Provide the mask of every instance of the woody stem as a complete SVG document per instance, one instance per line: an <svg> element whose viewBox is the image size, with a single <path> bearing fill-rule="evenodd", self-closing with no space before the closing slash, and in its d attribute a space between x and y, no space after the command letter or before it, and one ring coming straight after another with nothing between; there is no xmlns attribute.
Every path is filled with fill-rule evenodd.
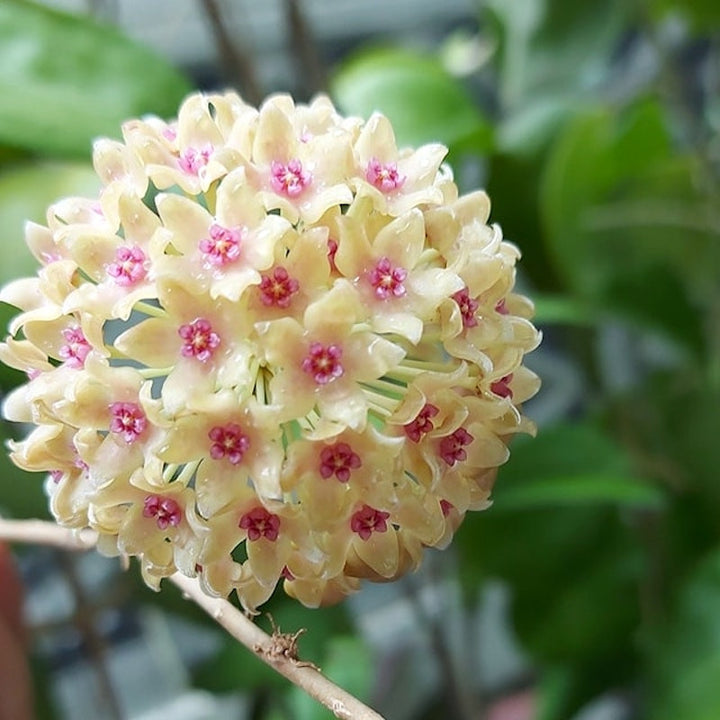
<svg viewBox="0 0 720 720"><path fill-rule="evenodd" d="M301 664L295 659L270 653L274 640L227 600L206 595L196 579L176 573L169 579L182 590L183 596L197 604L236 639L267 664L325 706L340 720L383 720L382 716L336 685L315 668ZM22 543L46 545L72 550L88 550L95 545L97 537L92 530L73 531L48 522L36 520L12 520L0 519L0 542Z"/></svg>

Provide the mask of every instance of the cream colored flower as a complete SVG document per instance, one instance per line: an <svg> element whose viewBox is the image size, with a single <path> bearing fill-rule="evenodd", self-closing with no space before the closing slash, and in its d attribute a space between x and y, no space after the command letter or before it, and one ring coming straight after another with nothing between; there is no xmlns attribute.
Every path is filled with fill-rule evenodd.
<svg viewBox="0 0 720 720"><path fill-rule="evenodd" d="M139 556L144 579L154 587L176 570L198 578L207 593L223 596L235 592L244 608L252 612L281 585L288 594L313 607L336 601L359 588L361 580L390 581L418 567L426 547L445 547L468 512L487 507L498 466L508 459L507 439L517 432L535 432L519 406L536 392L540 381L522 363L541 338L531 323L532 302L513 292L518 252L489 221L489 200L482 191L461 197L448 169L440 166L447 150L436 143L415 150L398 148L389 120L376 113L368 122L340 116L326 97L298 106L286 95L269 98L258 111L232 93L189 97L173 121L145 117L123 125L123 142L97 141L93 160L103 186L97 199L69 198L50 207L46 226L28 224L25 240L40 264L36 277L13 281L0 292L0 299L20 309L0 350L0 360L27 373L28 381L5 397L4 412L9 419L35 425L25 440L11 444L11 457L22 468L45 473L51 510L61 525L96 529L102 553Z"/></svg>

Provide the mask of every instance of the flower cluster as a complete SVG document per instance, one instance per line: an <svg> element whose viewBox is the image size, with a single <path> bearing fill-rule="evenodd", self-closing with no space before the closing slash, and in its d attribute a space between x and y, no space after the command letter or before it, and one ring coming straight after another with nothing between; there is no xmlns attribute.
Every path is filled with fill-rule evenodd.
<svg viewBox="0 0 720 720"><path fill-rule="evenodd" d="M28 224L26 242L41 265L36 277L14 281L1 290L0 299L21 309L0 349L0 360L27 373L28 381L5 398L6 417L36 426L25 440L11 444L12 458L22 468L46 473L52 513L64 527L96 529L102 552L138 556L146 582L154 586L176 571L199 578L208 594L225 596L235 591L245 609L254 610L282 583L286 592L310 607L332 602L358 589L361 579L391 580L418 566L425 547L445 547L468 510L486 508L497 468L507 459L509 436L534 429L518 408L538 390L538 380L521 362L539 341L529 300L513 292L517 251L488 220L489 201L482 191L459 197L440 144L398 151L389 120L377 113L366 122L340 116L326 97L298 106L287 96L272 97L257 111L233 94L197 95L185 100L174 123L151 118L125 123L122 143L103 139L95 145L94 164L103 186L97 199L69 198L49 207L46 226Z"/></svg>

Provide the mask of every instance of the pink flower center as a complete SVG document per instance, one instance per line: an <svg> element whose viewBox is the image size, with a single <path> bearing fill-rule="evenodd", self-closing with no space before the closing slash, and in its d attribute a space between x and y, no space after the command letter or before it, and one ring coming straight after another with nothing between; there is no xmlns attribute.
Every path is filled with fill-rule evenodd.
<svg viewBox="0 0 720 720"><path fill-rule="evenodd" d="M293 159L286 164L276 161L271 162L271 176L270 180L273 190L277 193L286 195L289 197L298 197L312 181L312 174L303 169L301 161L297 159Z"/></svg>
<svg viewBox="0 0 720 720"><path fill-rule="evenodd" d="M89 470L89 465L83 460L82 460L79 456L74 459L73 463L75 467L84 472L85 471Z"/></svg>
<svg viewBox="0 0 720 720"><path fill-rule="evenodd" d="M368 163L365 174L367 181L383 192L390 192L399 189L404 184L406 177L399 174L396 163L391 163L383 164L377 158L373 157Z"/></svg>
<svg viewBox="0 0 720 720"><path fill-rule="evenodd" d="M168 526L177 527L180 523L182 519L182 512L177 502L173 499L155 495L150 495L145 498L144 503L143 516L147 518L156 518L157 527L164 531Z"/></svg>
<svg viewBox="0 0 720 720"><path fill-rule="evenodd" d="M365 504L351 516L351 530L359 535L362 540L368 540L373 532L387 532L387 520L390 516L390 513L378 510L370 506Z"/></svg>
<svg viewBox="0 0 720 720"><path fill-rule="evenodd" d="M60 469L54 469L49 473L54 483L58 483L67 474L74 472L69 469L62 470ZM80 471L80 474L85 473L89 468L88 464L83 461L78 455L73 461L73 466Z"/></svg>
<svg viewBox="0 0 720 720"><path fill-rule="evenodd" d="M85 359L91 350L91 347L79 326L72 326L63 330L62 334L67 343L60 347L58 354L64 360L66 365L72 368L80 368L84 366Z"/></svg>
<svg viewBox="0 0 720 720"><path fill-rule="evenodd" d="M491 391L496 395L502 398L508 398L512 399L513 395L513 392L509 385L513 378L513 374L509 374L496 381L491 384Z"/></svg>
<svg viewBox="0 0 720 720"><path fill-rule="evenodd" d="M52 252L41 252L42 262L43 264L48 265L53 263L62 259L62 255L60 253Z"/></svg>
<svg viewBox="0 0 720 720"><path fill-rule="evenodd" d="M243 433L241 428L238 424L230 423L224 426L215 426L208 433L208 437L212 442L210 450L210 454L212 458L218 460L226 457L232 465L236 465L241 462L245 453L248 449L250 445L250 440L247 434Z"/></svg>
<svg viewBox="0 0 720 720"><path fill-rule="evenodd" d="M439 504L444 517L447 517L454 508L455 507L452 503L445 499L441 499Z"/></svg>
<svg viewBox="0 0 720 720"><path fill-rule="evenodd" d="M260 297L262 303L267 306L276 306L281 308L285 308L289 307L293 295L299 291L299 284L297 280L289 276L288 272L282 267L276 267L273 272L272 276L268 275L262 275L259 287Z"/></svg>
<svg viewBox="0 0 720 720"><path fill-rule="evenodd" d="M257 507L242 516L238 524L239 528L247 531L247 536L250 541L255 541L263 537L270 541L274 541L278 538L280 523L280 518L276 515L269 512L263 507Z"/></svg>
<svg viewBox="0 0 720 720"><path fill-rule="evenodd" d="M478 323L475 313L479 305L477 301L469 296L469 289L466 287L455 293L452 297L458 305L461 313L464 328L475 327Z"/></svg>
<svg viewBox="0 0 720 720"><path fill-rule="evenodd" d="M467 459L467 454L464 448L473 442L474 438L462 427L456 430L450 435L443 438L440 444L440 456L449 466L453 466L457 462L461 462Z"/></svg>
<svg viewBox="0 0 720 720"><path fill-rule="evenodd" d="M197 176L202 168L207 165L214 150L213 146L209 144L200 149L190 147L185 149L178 160L179 167L187 174Z"/></svg>
<svg viewBox="0 0 720 720"><path fill-rule="evenodd" d="M307 373L311 374L313 378L318 385L323 385L343 375L344 370L340 360L342 356L342 349L337 345L332 344L324 347L320 342L313 342L309 348L309 353L304 359L302 363L302 369Z"/></svg>
<svg viewBox="0 0 720 720"><path fill-rule="evenodd" d="M322 450L320 458L320 473L323 479L328 479L334 474L340 482L346 482L349 480L351 471L360 467L362 463L358 454L354 453L349 445L343 442L339 442Z"/></svg>
<svg viewBox="0 0 720 720"><path fill-rule="evenodd" d="M286 564L283 568L281 572L281 577L289 581L291 581L295 580L295 577Z"/></svg>
<svg viewBox="0 0 720 720"><path fill-rule="evenodd" d="M330 238L327 242L328 251L327 256L331 271L336 272L338 271L337 267L335 263L335 258L338 248L338 244L336 240Z"/></svg>
<svg viewBox="0 0 720 720"><path fill-rule="evenodd" d="M435 428L431 419L439 413L439 409L434 405L427 403L421 410L414 420L404 426L405 433L413 442L418 443L423 436Z"/></svg>
<svg viewBox="0 0 720 720"><path fill-rule="evenodd" d="M174 142L177 138L177 128L175 124L166 124L161 133L164 138L170 142Z"/></svg>
<svg viewBox="0 0 720 720"><path fill-rule="evenodd" d="M112 417L110 425L110 431L122 436L126 443L130 444L136 441L139 436L143 433L147 426L147 419L143 411L138 404L134 403L120 402L114 402L109 407Z"/></svg>
<svg viewBox="0 0 720 720"><path fill-rule="evenodd" d="M116 284L124 287L131 286L144 279L147 273L146 260L146 255L140 247L136 246L123 246L116 249L115 261L107 266L106 270L108 275L114 278Z"/></svg>
<svg viewBox="0 0 720 720"><path fill-rule="evenodd" d="M382 257L378 262L373 270L369 274L369 280L375 291L375 295L380 299L385 300L392 297L402 297L407 293L403 283L407 276L407 271L403 268L393 266L387 257Z"/></svg>
<svg viewBox="0 0 720 720"><path fill-rule="evenodd" d="M240 244L242 237L240 229L236 228L226 228L213 222L209 229L209 237L201 240L199 244L199 248L207 261L214 265L224 265L234 261L240 256Z"/></svg>
<svg viewBox="0 0 720 720"><path fill-rule="evenodd" d="M212 355L214 351L220 344L220 338L212 329L211 323L202 317L189 324L183 325L178 329L178 333L183 340L183 345L181 349L181 354L186 357L193 357L202 362L206 362Z"/></svg>

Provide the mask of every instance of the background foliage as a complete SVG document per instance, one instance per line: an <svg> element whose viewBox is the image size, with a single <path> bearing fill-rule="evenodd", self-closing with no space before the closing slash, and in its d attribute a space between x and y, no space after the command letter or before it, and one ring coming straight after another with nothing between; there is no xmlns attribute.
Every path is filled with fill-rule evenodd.
<svg viewBox="0 0 720 720"><path fill-rule="evenodd" d="M475 607L489 581L503 580L512 598L510 622L531 664L526 683L536 689L537 720L567 720L594 699L612 692L622 697L627 716L641 720L715 720L720 714L720 246L720 4L711 0L515 0L488 0L477 12L477 25L460 28L439 46L399 45L381 37L331 67L331 95L345 112L366 116L378 108L392 119L401 144L445 141L462 187L485 184L493 201L493 218L523 251L521 284L537 299L538 322L546 334L537 369L545 376L544 396L565 399L541 406L539 438L518 440L498 482L493 510L467 520L454 544L466 608ZM95 181L87 159L94 136L117 133L122 119L143 113L172 114L192 83L146 50L91 20L55 13L25 0L7 0L0 5L0 274L2 282L34 271L22 242L22 218L42 219L46 205L60 195L92 193ZM283 627L310 627L302 652L348 688L369 698L373 682L363 646L343 607L312 614L278 598L272 612ZM255 717L316 719L322 712L228 642L196 675L197 684L219 693L244 688L253 695ZM16 517L47 516L41 483L0 459L0 506ZM446 705L439 694L417 712L423 717L463 715L462 703ZM156 599L170 612L189 612L169 591ZM2 367L0 379L4 393L19 381L16 374ZM3 423L3 438L17 431Z"/></svg>

